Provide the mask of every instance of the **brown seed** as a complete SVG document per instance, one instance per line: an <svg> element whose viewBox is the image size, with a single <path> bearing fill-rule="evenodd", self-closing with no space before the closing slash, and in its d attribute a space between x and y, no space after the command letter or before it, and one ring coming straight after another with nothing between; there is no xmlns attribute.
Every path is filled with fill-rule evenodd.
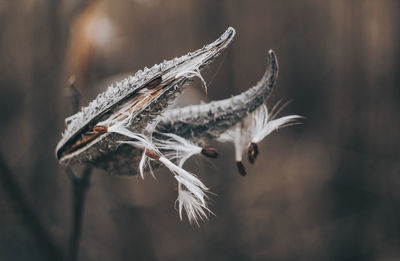
<svg viewBox="0 0 400 261"><path fill-rule="evenodd" d="M93 127L93 132L96 133L106 133L108 130L109 129L105 126L97 125Z"/></svg>
<svg viewBox="0 0 400 261"><path fill-rule="evenodd" d="M146 87L149 89L153 89L160 85L162 81L162 77L160 76L158 77L147 84Z"/></svg>
<svg viewBox="0 0 400 261"><path fill-rule="evenodd" d="M213 158L217 158L218 156L218 151L214 148L203 148L201 152L201 153L207 157Z"/></svg>
<svg viewBox="0 0 400 261"><path fill-rule="evenodd" d="M248 148L248 161L252 164L254 164L257 157L259 153L258 145L255 143L251 143Z"/></svg>
<svg viewBox="0 0 400 261"><path fill-rule="evenodd" d="M157 153L152 150L146 148L145 150L146 156L147 156L155 160L159 160L160 158L160 157Z"/></svg>
<svg viewBox="0 0 400 261"><path fill-rule="evenodd" d="M237 168L239 172L242 176L245 176L247 173L243 164L241 161L238 161L236 162Z"/></svg>

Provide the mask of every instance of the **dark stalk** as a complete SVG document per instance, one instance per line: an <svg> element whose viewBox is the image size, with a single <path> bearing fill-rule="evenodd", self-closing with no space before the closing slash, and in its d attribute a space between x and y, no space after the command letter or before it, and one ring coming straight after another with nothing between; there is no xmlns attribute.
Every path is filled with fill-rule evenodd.
<svg viewBox="0 0 400 261"><path fill-rule="evenodd" d="M86 166L82 173L82 176L80 177L75 176L71 169L67 167L66 171L68 176L71 180L73 188L73 199L72 223L71 232L69 240L69 245L67 255L67 261L76 261L77 259L79 248L79 244L81 235L83 219L84 215L84 206L87 192L90 185L90 178L92 171L92 167Z"/></svg>
<svg viewBox="0 0 400 261"><path fill-rule="evenodd" d="M66 259L68 261L76 261L78 256L82 226L84 214L84 209L86 196L90 185L90 179L92 171L92 167L86 165L83 170L81 176L76 176L70 167L66 167L66 174L70 179L72 183L72 216L71 218L72 222L69 241L68 249ZM72 111L75 113L79 110L80 98L80 93L76 88L72 79L69 86L71 98Z"/></svg>

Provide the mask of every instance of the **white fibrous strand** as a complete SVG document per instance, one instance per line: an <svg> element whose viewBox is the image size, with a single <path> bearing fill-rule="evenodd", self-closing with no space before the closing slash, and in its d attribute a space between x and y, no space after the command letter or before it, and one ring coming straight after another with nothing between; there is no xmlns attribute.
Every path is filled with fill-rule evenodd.
<svg viewBox="0 0 400 261"><path fill-rule="evenodd" d="M161 162L176 176L174 176L178 183L179 188L177 201L179 202L179 206L184 206L189 222L195 221L198 225L198 218L202 219L207 216L205 211L210 212L207 206L205 193L208 189L195 175L172 163L171 161L164 157L160 157L160 162ZM182 221L182 210L180 207L180 217ZM187 190L182 189L183 185Z"/></svg>
<svg viewBox="0 0 400 261"><path fill-rule="evenodd" d="M245 129L246 121L243 121L238 123L223 133L222 133L218 139L218 141L223 142L230 142L234 143L235 149L235 160L238 161L242 161L242 153L243 151L247 146L250 139L249 133L247 129L246 127Z"/></svg>
<svg viewBox="0 0 400 261"><path fill-rule="evenodd" d="M243 176L247 174L243 164L242 161L242 156L243 152L248 145L251 139L250 134L247 128L245 127L248 123L247 124L248 119L246 119L242 122L240 122L235 125L220 135L220 136L217 140L221 142L231 142L234 144L235 150L235 157L237 168L239 172Z"/></svg>
<svg viewBox="0 0 400 261"><path fill-rule="evenodd" d="M201 153L201 148L192 144L180 137L173 134L167 134L172 140L166 141L156 140L154 141L145 135L132 132L121 124L116 124L108 128L108 132L118 133L119 134L131 138L132 140L122 142L144 150L139 165L139 171L142 178L144 177L145 168L147 167L153 175L151 168L151 161L155 160L160 162L172 172L178 183L179 191L178 197L180 217L182 221L182 205L186 212L190 223L194 221L198 224L198 218L202 219L207 216L205 211L210 212L207 206L205 193L208 189L195 175L183 169L182 166L186 159L195 154ZM170 154L163 155L159 150L170 150L175 149L174 155ZM173 159L179 159L179 166L173 163L168 157L168 155ZM175 148L170 146L176 146Z"/></svg>
<svg viewBox="0 0 400 261"><path fill-rule="evenodd" d="M145 129L145 132L149 134L151 136L155 130L161 119L162 118L158 117L156 118L152 121L153 122L148 123Z"/></svg>
<svg viewBox="0 0 400 261"><path fill-rule="evenodd" d="M292 125L294 123L298 123L298 120L302 118L301 116L297 115L290 115L275 119L274 118L279 111L275 113L272 111L271 115L268 114L267 106L264 104L259 107L256 111L251 114L251 127L250 125L251 133L251 142L258 143L275 130Z"/></svg>
<svg viewBox="0 0 400 261"><path fill-rule="evenodd" d="M150 162L151 158L146 155L146 152L151 151L156 152L154 153L159 153L157 149L153 144L151 140L146 136L142 134L132 132L125 127L121 124L115 124L108 128L108 132L115 133L131 138L131 141L124 141L120 143L124 143L129 144L135 147L143 150L142 158L139 163L139 167L138 169L140 174L143 179L144 177L145 168L147 167L152 175L154 176L152 171Z"/></svg>
<svg viewBox="0 0 400 261"><path fill-rule="evenodd" d="M147 151L147 149L145 148L142 154L141 161L140 159L139 166L139 172L143 180L144 178L144 174L146 166L147 167L152 176L155 178L151 165L150 161L151 161L150 157L149 157L146 155Z"/></svg>
<svg viewBox="0 0 400 261"><path fill-rule="evenodd" d="M180 72L176 74L175 78L179 78L183 76L188 78L197 77L201 80L201 82L206 94L207 94L207 86L206 82L202 76L198 67L196 67L194 68L189 65Z"/></svg>
<svg viewBox="0 0 400 261"><path fill-rule="evenodd" d="M164 154L170 159L176 160L181 168L187 159L193 156L201 153L202 148L187 140L175 134L169 133L165 133L164 136L169 137L165 141L164 139L160 139L155 142L158 149L165 151Z"/></svg>
<svg viewBox="0 0 400 261"><path fill-rule="evenodd" d="M206 196L205 191L209 190L208 189L200 180L191 173L181 168L174 164L170 161L163 157L159 159L174 175L175 173L175 178L178 182L186 187L198 200L204 204L206 204L205 200Z"/></svg>
<svg viewBox="0 0 400 261"><path fill-rule="evenodd" d="M181 219L182 221L182 214L183 208L187 214L190 223L194 222L198 225L199 225L198 220L199 217L201 220L209 218L208 217L206 212L211 213L211 211L210 211L205 203L199 200L190 192L182 188L181 182L180 184L179 182L178 191L178 198L177 198L179 213Z"/></svg>
<svg viewBox="0 0 400 261"><path fill-rule="evenodd" d="M220 135L217 141L224 142L232 142L235 147L235 158L237 167L240 174L246 175L246 171L243 165L242 160L243 153L247 150L248 158L249 162L253 164L255 161L259 153L258 144L260 142L275 130L296 124L299 124L298 120L304 117L297 115L290 115L279 118L275 118L285 105L279 107L279 103L273 107L271 114L268 113L267 105L263 104L256 110L250 114L243 120Z"/></svg>

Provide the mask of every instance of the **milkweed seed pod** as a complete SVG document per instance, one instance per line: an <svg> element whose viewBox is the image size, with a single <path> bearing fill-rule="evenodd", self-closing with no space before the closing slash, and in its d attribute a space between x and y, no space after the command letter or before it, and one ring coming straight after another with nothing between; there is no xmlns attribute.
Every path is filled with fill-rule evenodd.
<svg viewBox="0 0 400 261"><path fill-rule="evenodd" d="M205 86L205 81L201 76L200 71L224 50L231 42L235 34L234 28L228 28L222 36L215 41L192 53L155 65L110 86L106 92L102 93L79 112L66 119L67 127L56 149L56 157L62 165L82 163L102 168L110 173L118 175L134 175L139 173L143 176L147 168L152 174L152 168L163 165L169 169L178 183L178 205L181 218L184 208L190 222L206 218L209 211L206 202L207 197L205 193L208 189L195 175L184 170L183 165L188 158L197 154L215 158L218 154L215 149L205 146L216 140L223 142L232 142L235 146L237 167L242 176L246 173L242 160L242 154L247 151L250 163L254 163L258 153L258 143L277 128L296 123L300 116L293 115L275 119L276 114L281 110L276 107L269 114L264 102L272 90L278 74L278 63L274 52L269 50L267 69L260 81L253 87L239 95L223 100L180 108L168 109L177 94L181 92L190 78L199 77Z"/></svg>

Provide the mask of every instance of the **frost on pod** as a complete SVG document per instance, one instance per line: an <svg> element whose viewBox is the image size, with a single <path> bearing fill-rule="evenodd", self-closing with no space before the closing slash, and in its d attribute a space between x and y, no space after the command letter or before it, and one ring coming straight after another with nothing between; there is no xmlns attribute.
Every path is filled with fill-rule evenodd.
<svg viewBox="0 0 400 261"><path fill-rule="evenodd" d="M230 43L235 33L234 28L229 28L222 36L212 43L196 51L141 71L130 77L113 85L78 113L66 119L67 128L56 149L56 156L61 164L68 165L82 163L102 168L112 174L125 175L140 174L143 179L147 172L154 176L153 169L162 166L168 169L177 183L178 193L176 205L182 220L184 210L190 223L196 223L200 220L206 219L211 212L207 204L208 188L196 175L185 170L185 162L191 157L198 155L214 158L219 156L216 149L204 145L217 141L232 142L235 147L236 162L240 173L244 175L246 171L242 162L242 156L246 151L250 163L254 163L259 153L258 144L274 130L297 123L300 116L292 115L279 118L275 118L283 106L276 106L269 112L265 104L266 99L272 90L277 77L278 67L276 56L271 49L268 53L268 64L266 72L258 83L247 91L228 99L174 109L168 108L178 93L182 91L188 80L193 77L199 77L206 91L206 82L200 74L201 70L225 49Z"/></svg>

